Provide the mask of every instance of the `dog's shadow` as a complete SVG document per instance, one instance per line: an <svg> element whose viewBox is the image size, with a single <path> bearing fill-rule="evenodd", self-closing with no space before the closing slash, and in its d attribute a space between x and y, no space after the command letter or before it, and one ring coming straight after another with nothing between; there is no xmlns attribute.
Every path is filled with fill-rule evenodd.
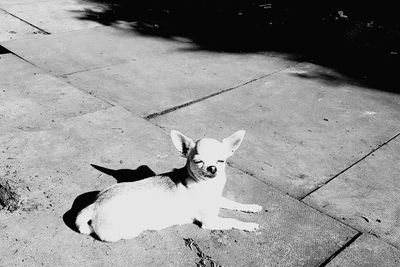
<svg viewBox="0 0 400 267"><path fill-rule="evenodd" d="M136 170L128 169L124 169L114 170L95 165L90 165L97 170L106 174L112 176L116 179L118 183L125 182L132 182L144 179L156 175L147 165L140 165ZM66 225L71 229L76 232L78 231L75 225L75 221L77 216L80 211L86 207L94 202L99 191L91 191L80 195L75 199L70 210L67 211L63 216L63 220Z"/></svg>

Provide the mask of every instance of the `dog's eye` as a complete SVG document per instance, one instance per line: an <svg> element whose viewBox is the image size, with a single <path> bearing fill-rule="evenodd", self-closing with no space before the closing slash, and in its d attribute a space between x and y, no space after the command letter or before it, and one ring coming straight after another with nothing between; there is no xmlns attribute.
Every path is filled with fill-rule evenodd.
<svg viewBox="0 0 400 267"><path fill-rule="evenodd" d="M222 163L226 162L223 160L218 160L217 162Z"/></svg>
<svg viewBox="0 0 400 267"><path fill-rule="evenodd" d="M195 163L198 168L202 168L204 166L204 162L201 160L194 160L193 162Z"/></svg>
<svg viewBox="0 0 400 267"><path fill-rule="evenodd" d="M193 160L194 163L199 167L203 167L204 163L202 160Z"/></svg>

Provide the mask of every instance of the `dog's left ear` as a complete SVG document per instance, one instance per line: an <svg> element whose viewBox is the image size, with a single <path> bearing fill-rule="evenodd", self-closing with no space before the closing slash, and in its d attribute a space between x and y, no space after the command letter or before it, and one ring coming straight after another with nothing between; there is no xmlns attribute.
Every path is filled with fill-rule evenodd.
<svg viewBox="0 0 400 267"><path fill-rule="evenodd" d="M191 148L195 147L195 142L190 138L175 130L171 130L171 138L174 145L179 152L185 157L189 156L188 155L188 153Z"/></svg>
<svg viewBox="0 0 400 267"><path fill-rule="evenodd" d="M238 149L240 145L243 140L245 134L245 130L241 130L236 132L230 136L222 140L222 142L226 147L228 151L228 157L232 155Z"/></svg>

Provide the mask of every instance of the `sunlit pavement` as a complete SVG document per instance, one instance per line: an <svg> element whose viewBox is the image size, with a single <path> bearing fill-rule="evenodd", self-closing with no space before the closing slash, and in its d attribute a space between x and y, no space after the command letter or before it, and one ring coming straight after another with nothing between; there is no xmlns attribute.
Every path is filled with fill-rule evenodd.
<svg viewBox="0 0 400 267"><path fill-rule="evenodd" d="M142 34L124 22L106 26L95 20L82 19L82 12L92 9L100 12L102 5L89 1L61 0L0 0L0 179L7 180L20 196L21 206L15 211L0 210L0 266L111 266L322 266L398 266L400 261L400 164L400 96L377 88L366 87L332 69L305 61L295 61L291 55L275 52L217 52L204 49L187 39L154 37ZM224 194L229 198L245 203L258 203L265 209L258 214L221 211L221 215L260 223L261 229L256 233L204 230L195 225L174 226L158 232L145 232L135 239L111 243L103 243L91 237L78 234L73 227L74 214L94 192L119 181L117 174L140 175L143 167L159 174L186 164L171 144L169 133L174 128L195 139L206 136L221 139L240 129L246 129L245 141L228 163L228 183ZM91 163L106 168L117 175L109 175L93 168Z"/></svg>

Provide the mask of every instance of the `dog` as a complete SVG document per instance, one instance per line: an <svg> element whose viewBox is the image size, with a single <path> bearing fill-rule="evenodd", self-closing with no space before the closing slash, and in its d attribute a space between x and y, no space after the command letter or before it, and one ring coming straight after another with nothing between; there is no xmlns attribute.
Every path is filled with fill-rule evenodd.
<svg viewBox="0 0 400 267"><path fill-rule="evenodd" d="M209 138L200 139L196 142L178 131L172 130L171 135L172 141L177 150L187 159L186 166L174 172L151 177L140 181L118 183L103 190L98 194L94 203L85 208L78 214L75 224L80 233L89 235L93 234L103 241L110 242L115 242L122 239L129 239L137 236L145 230L160 230L175 225L181 225L189 223L198 223L203 229L220 230L237 229L247 231L256 231L259 227L258 223L240 221L232 218L223 218L218 216L220 208L254 213L262 211L262 206L255 204L241 204L225 198L222 194L226 181L225 167L227 158L231 156L239 147L245 135L245 130L238 131L226 138L222 142Z"/></svg>

